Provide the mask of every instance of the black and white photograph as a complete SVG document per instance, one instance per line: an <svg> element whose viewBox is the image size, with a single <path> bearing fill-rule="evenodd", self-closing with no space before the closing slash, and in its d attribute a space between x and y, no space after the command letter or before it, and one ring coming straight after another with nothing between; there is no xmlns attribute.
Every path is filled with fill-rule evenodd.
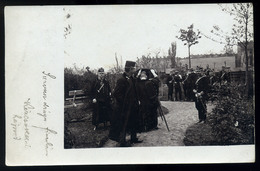
<svg viewBox="0 0 260 171"><path fill-rule="evenodd" d="M10 166L93 165L177 164L240 163L255 163L255 89L254 22L253 3L195 4L95 5L77 5L5 6L4 11L5 49L5 165Z"/></svg>
<svg viewBox="0 0 260 171"><path fill-rule="evenodd" d="M66 25L64 32L65 41L64 62L64 148L87 148L130 147L183 146L216 146L254 144L254 51L253 28L253 6L249 3L236 3L232 4L203 4L160 6L147 5L143 6L120 6L95 8L95 14L92 8L77 9L68 7L64 8Z"/></svg>

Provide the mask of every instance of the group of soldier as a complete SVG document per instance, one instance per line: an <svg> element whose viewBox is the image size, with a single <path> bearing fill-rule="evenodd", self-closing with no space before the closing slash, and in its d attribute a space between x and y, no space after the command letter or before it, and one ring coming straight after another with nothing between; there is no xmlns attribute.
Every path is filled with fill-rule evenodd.
<svg viewBox="0 0 260 171"><path fill-rule="evenodd" d="M192 67L186 71L182 70L180 72L178 71L173 71L168 75L166 79L166 83L168 88L168 100L174 101L194 101L194 94L193 89L197 88L196 87L196 82L201 76L205 75L209 77L209 83L211 87L214 83L224 84L222 83L226 82L230 82L230 72L226 70L225 71L225 67L221 67L223 68L220 72L216 72L208 67L205 69L202 68L197 66L197 68L195 71ZM175 94L175 97L173 97L173 94Z"/></svg>
<svg viewBox="0 0 260 171"><path fill-rule="evenodd" d="M115 88L111 90L109 83L104 77L105 73L103 68L98 69L98 77L93 83L90 96L92 101L93 107L92 123L94 126L94 130L97 129L100 123L104 123L104 127L109 120L110 124L109 138L117 142L117 146L124 147L131 146L132 143L141 143L142 141L137 138L137 133L158 129L157 110L160 105L158 98L159 92L159 80L158 75L154 69L142 69L136 70L136 63L132 61L126 61L124 72L117 80ZM175 100L180 100L181 102L183 98L190 101L195 101L195 106L198 111L199 122L205 122L207 109L206 102L208 98L208 93L212 84L216 81L214 75L212 75L212 71L208 70L196 72L190 68L186 74L187 75L182 75L177 72L173 73L168 77L166 82L168 87L168 96L169 100L173 100L173 86L175 89ZM126 141L126 134L130 133L130 141ZM184 90L185 97L182 97L182 90Z"/></svg>
<svg viewBox="0 0 260 171"><path fill-rule="evenodd" d="M208 93L213 89L214 85L221 85L225 84L230 81L230 72L224 68L223 66L221 71L219 72L215 72L207 66L206 70L201 67L197 66L196 71L192 68L188 69L188 71L187 72L181 71L182 74L179 73L179 71L171 72L171 74L167 77L166 82L166 83L168 87L168 100L174 101L173 94L173 90L175 90L175 101L193 101L195 102L195 106L198 111L198 114L199 122L204 122L206 121L206 117L207 109L206 103L209 98ZM184 95L184 97L181 96Z"/></svg>

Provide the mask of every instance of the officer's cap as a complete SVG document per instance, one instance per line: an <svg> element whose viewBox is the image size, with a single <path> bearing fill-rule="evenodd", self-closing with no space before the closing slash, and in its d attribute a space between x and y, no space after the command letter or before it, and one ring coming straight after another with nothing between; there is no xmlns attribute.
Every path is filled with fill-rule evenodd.
<svg viewBox="0 0 260 171"><path fill-rule="evenodd" d="M98 69L98 72L104 72L104 69L102 67Z"/></svg>
<svg viewBox="0 0 260 171"><path fill-rule="evenodd" d="M135 66L136 63L132 61L126 61L125 65L125 69L126 68L136 67Z"/></svg>

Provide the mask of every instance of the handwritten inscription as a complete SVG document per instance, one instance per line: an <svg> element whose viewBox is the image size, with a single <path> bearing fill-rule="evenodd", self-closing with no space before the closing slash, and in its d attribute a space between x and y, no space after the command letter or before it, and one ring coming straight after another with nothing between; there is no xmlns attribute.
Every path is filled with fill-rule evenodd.
<svg viewBox="0 0 260 171"><path fill-rule="evenodd" d="M21 140L21 138L22 137L18 136L18 128L20 125L20 124L22 117L17 115L14 115L13 118L13 122L11 123L13 131L13 139L17 140Z"/></svg>
<svg viewBox="0 0 260 171"><path fill-rule="evenodd" d="M48 151L50 147L53 147L53 145L50 141L49 143L49 134L57 134L57 132L48 128L49 127L43 128L44 127L32 126L38 129L40 129L44 131L45 133L45 155L48 156Z"/></svg>
<svg viewBox="0 0 260 171"><path fill-rule="evenodd" d="M43 76L43 97L45 101L47 98L47 84L46 86L47 82L47 78L49 77L53 79L57 79L56 78L55 76L50 74L51 73L45 73L45 71L42 72Z"/></svg>
<svg viewBox="0 0 260 171"><path fill-rule="evenodd" d="M30 128L32 127L43 130L44 131L44 135L45 143L44 142L45 155L48 156L48 150L53 148L54 144L50 142L50 134L54 135L58 133L54 130L48 128L47 120L48 116L47 114L51 114L50 109L49 111L50 106L48 103L48 84L47 80L50 79L52 80L57 78L55 76L51 74L44 71L42 73L43 84L42 85L43 89L42 94L43 102L41 110L42 110L42 113L35 112L36 108L32 105L31 98L28 98L24 101L23 106L23 114L19 115L13 115L11 123L12 130L13 136L12 138L15 140L24 140L25 146L26 147L31 147L30 141L31 137L32 137ZM43 118L43 123L37 122L37 125L31 121L30 120L31 117L36 117L34 116L39 116ZM39 135L35 135L37 139ZM19 130L23 128L25 129L21 130Z"/></svg>
<svg viewBox="0 0 260 171"><path fill-rule="evenodd" d="M39 115L43 117L45 122L47 119L47 108L50 106L46 103L48 102L43 102L43 113L36 113Z"/></svg>
<svg viewBox="0 0 260 171"><path fill-rule="evenodd" d="M32 147L29 145L30 133L29 126L28 122L30 117L29 114L30 114L32 109L34 109L34 108L31 104L30 98L28 98L28 100L24 102L24 118L23 116L24 120L24 136L25 146L28 147Z"/></svg>
<svg viewBox="0 0 260 171"><path fill-rule="evenodd" d="M53 75L44 71L42 72L43 76L42 75L43 83L42 85L43 87L43 92L42 96L43 100L42 113L36 113L40 116L43 117L44 124L46 125L47 119L47 113L51 113L48 108L50 107L47 100L48 98L48 93L47 84L48 78L53 80L57 78ZM44 130L45 132L45 155L48 156L48 151L50 147L53 147L53 145L49 140L49 134L57 134L57 132L53 130L52 130L47 127L46 128L37 126L33 126L33 127Z"/></svg>
<svg viewBox="0 0 260 171"><path fill-rule="evenodd" d="M40 116L42 116L44 121L47 121L47 110L49 106L47 103L47 96L48 98L47 93L48 93L47 88L47 78L55 79L57 78L53 75L49 73L47 73L44 71L41 73L43 74L42 79L43 77L43 96L42 96L44 101L43 104L42 113L36 113Z"/></svg>

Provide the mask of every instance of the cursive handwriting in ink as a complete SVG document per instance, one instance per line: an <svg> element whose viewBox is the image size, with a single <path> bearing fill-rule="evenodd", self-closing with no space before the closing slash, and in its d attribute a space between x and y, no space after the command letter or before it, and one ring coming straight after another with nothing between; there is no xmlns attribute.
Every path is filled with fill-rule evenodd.
<svg viewBox="0 0 260 171"><path fill-rule="evenodd" d="M57 134L57 132L48 128L47 126L46 128L35 126L31 126L36 128L39 129L46 131L45 132L45 155L48 156L48 151L50 147L53 147L53 145L49 140L49 134Z"/></svg>
<svg viewBox="0 0 260 171"><path fill-rule="evenodd" d="M46 103L48 102L43 102L43 113L36 113L39 115L43 117L45 122L47 119L47 108L50 106Z"/></svg>
<svg viewBox="0 0 260 171"><path fill-rule="evenodd" d="M48 76L53 79L57 79L56 78L55 76L50 74L51 73L46 74L44 70L42 73L46 76Z"/></svg>
<svg viewBox="0 0 260 171"><path fill-rule="evenodd" d="M43 97L45 101L47 97L47 87L46 82L47 84L47 78L49 77L53 79L57 79L56 78L55 76L50 74L51 73L46 74L44 70L42 73L43 73L43 86L42 84L43 88Z"/></svg>
<svg viewBox="0 0 260 171"><path fill-rule="evenodd" d="M30 135L30 131L28 125L29 127L28 123L29 119L29 114L30 114L32 109L34 109L34 108L31 104L30 98L28 98L27 101L24 102L24 132L25 130L24 135L25 146L28 147L32 147L29 144Z"/></svg>
<svg viewBox="0 0 260 171"><path fill-rule="evenodd" d="M20 125L20 124L22 117L17 115L14 115L13 118L13 123L11 123L13 131L13 139L17 140L21 140L22 139L18 136L17 129Z"/></svg>

